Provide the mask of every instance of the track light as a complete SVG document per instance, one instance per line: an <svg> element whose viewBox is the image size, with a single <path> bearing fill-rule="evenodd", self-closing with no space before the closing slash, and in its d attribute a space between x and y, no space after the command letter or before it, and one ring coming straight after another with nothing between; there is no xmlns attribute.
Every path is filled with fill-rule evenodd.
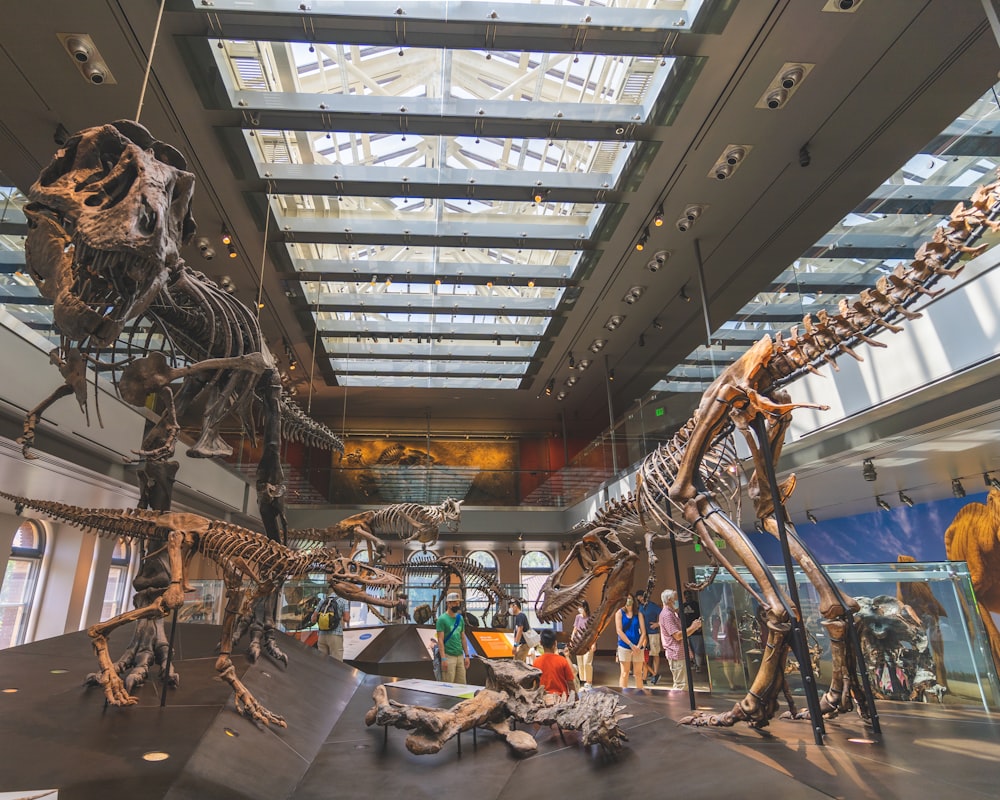
<svg viewBox="0 0 1000 800"><path fill-rule="evenodd" d="M868 458L863 460L863 467L862 472L864 480L871 482L874 482L877 478L877 472L871 459Z"/></svg>
<svg viewBox="0 0 1000 800"><path fill-rule="evenodd" d="M576 369L576 361L571 351L568 356L568 365L569 369L574 370Z"/></svg>
<svg viewBox="0 0 1000 800"><path fill-rule="evenodd" d="M644 347L645 345L645 339L644 334L640 333L638 340L638 346L640 347Z"/></svg>
<svg viewBox="0 0 1000 800"><path fill-rule="evenodd" d="M536 189L533 194L532 198L534 203L538 204L543 202L547 198L548 194L548 190Z"/></svg>
<svg viewBox="0 0 1000 800"><path fill-rule="evenodd" d="M664 213L662 203L658 207L653 219L653 223L655 227L662 227L664 223Z"/></svg>
<svg viewBox="0 0 1000 800"><path fill-rule="evenodd" d="M887 511L891 510L891 507L888 502L887 502L879 496L875 496L876 504L880 509Z"/></svg>
<svg viewBox="0 0 1000 800"><path fill-rule="evenodd" d="M647 226L643 231L635 245L635 249L640 252L644 250L649 238L649 230Z"/></svg>
<svg viewBox="0 0 1000 800"><path fill-rule="evenodd" d="M613 368L609 370L608 374L608 378L609 382L613 382L615 378L615 371Z"/></svg>
<svg viewBox="0 0 1000 800"><path fill-rule="evenodd" d="M679 296L684 302L691 302L691 297L687 294L686 289L686 284L680 289Z"/></svg>
<svg viewBox="0 0 1000 800"><path fill-rule="evenodd" d="M225 226L223 226L221 232L221 240L224 245L228 246L233 243L233 239L231 235Z"/></svg>
<svg viewBox="0 0 1000 800"><path fill-rule="evenodd" d="M984 482L986 487L1000 490L1000 481L993 477L987 472L983 473Z"/></svg>
<svg viewBox="0 0 1000 800"><path fill-rule="evenodd" d="M663 330L663 325L658 318L654 318L652 322L652 327L656 330Z"/></svg>
<svg viewBox="0 0 1000 800"><path fill-rule="evenodd" d="M227 247L228 255L230 259L235 259L238 255L237 251L234 245L230 244Z"/></svg>
<svg viewBox="0 0 1000 800"><path fill-rule="evenodd" d="M806 511L806 517L809 522L813 524L818 524L818 518L810 511Z"/></svg>
<svg viewBox="0 0 1000 800"><path fill-rule="evenodd" d="M904 503L908 507L913 507L914 501L907 495L901 490L900 490L898 494L900 502Z"/></svg>
<svg viewBox="0 0 1000 800"><path fill-rule="evenodd" d="M545 391L546 396L551 396L554 388L554 379L550 379L546 386Z"/></svg>
<svg viewBox="0 0 1000 800"><path fill-rule="evenodd" d="M960 499L966 497L966 491L959 478L954 478L951 483L953 496Z"/></svg>

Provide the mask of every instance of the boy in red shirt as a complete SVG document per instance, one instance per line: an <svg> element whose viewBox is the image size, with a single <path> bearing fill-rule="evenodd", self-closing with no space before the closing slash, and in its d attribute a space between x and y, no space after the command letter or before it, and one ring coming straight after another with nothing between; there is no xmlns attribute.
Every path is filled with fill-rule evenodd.
<svg viewBox="0 0 1000 800"><path fill-rule="evenodd" d="M556 653L556 633L550 629L545 629L540 632L540 643L544 651L542 655L535 658L533 665L536 669L540 669L542 673L539 679L539 684L549 693L560 695L567 695L572 691L575 698L578 698L576 687L576 677L572 666L567 658Z"/></svg>

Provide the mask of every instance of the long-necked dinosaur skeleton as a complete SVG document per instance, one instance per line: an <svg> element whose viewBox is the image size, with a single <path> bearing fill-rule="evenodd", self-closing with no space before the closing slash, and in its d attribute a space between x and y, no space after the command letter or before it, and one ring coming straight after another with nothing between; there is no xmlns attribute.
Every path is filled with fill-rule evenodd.
<svg viewBox="0 0 1000 800"><path fill-rule="evenodd" d="M53 316L61 344L51 355L65 381L27 415L20 441L25 457L30 457L37 424L44 411L61 397L73 394L86 413L88 402L87 368L108 375L124 402L142 408L154 394L164 410L157 424L149 430L136 454L146 461L140 473L141 506L168 511L178 462L171 461L183 411L204 404L200 436L187 455L205 458L228 455L233 451L218 432L223 419L233 413L253 438L258 415L264 447L255 478L261 517L269 538L285 541L284 478L280 460L281 437L344 452L343 442L331 429L311 419L282 394L279 370L264 341L256 314L231 294L185 264L179 248L190 242L197 229L190 209L195 183L182 155L133 121L119 121L83 130L68 139L28 192L26 267L42 295L53 301ZM274 658L285 659L274 643L273 603L260 604L250 655L255 659L261 644ZM135 666L167 647L159 631L142 630L142 622L133 643L142 654ZM142 572L147 595L166 588L164 565L144 561Z"/></svg>
<svg viewBox="0 0 1000 800"><path fill-rule="evenodd" d="M793 409L810 406L793 403L784 386L805 372L814 372L826 363L836 369L836 357L845 354L861 361L854 349L861 343L884 348L886 344L872 337L881 330L900 331L895 320L920 316L909 309L919 298L940 295L930 287L941 277L958 275L962 256L980 254L988 245L973 246L986 229L1000 230L995 220L1000 211L999 182L977 188L968 204L959 203L949 218L916 253L913 261L879 278L874 288L864 290L855 301L841 300L836 315L823 310L803 317L802 332L794 327L788 336L763 337L714 379L691 418L671 438L642 461L637 474L636 510L683 541L697 537L711 556L732 574L766 608L767 638L763 660L747 694L730 712L710 717L696 715L685 720L694 724L731 725L743 719L755 727L765 727L775 712L789 649L790 619L799 612L778 585L746 535L725 508L714 482L730 465L736 466L735 449L725 444L737 430L749 444L754 470L747 489L764 530L777 536L776 505L783 503L794 487L793 475L773 494L766 481L766 467L777 463ZM590 582L600 575L608 575L594 626L572 642L571 651L588 649L630 589L636 556L612 530L598 528L586 532L544 587L536 608L539 618L548 621L569 614ZM834 714L851 708L857 698L862 715L869 712L861 701L851 652L845 645L846 627L859 604L839 592L823 568L816 563L791 526L787 526L790 552L819 593L821 613L830 636L833 662L833 682L819 703L822 713ZM733 564L714 543L717 537L744 562L760 591L754 589L736 573ZM570 563L579 560L586 572L581 580L569 585L566 574Z"/></svg>
<svg viewBox="0 0 1000 800"><path fill-rule="evenodd" d="M230 657L234 629L238 615L248 615L257 599L269 595L286 578L321 572L328 574L331 590L348 599L378 605L391 605L390 590L401 582L398 578L372 565L361 564L342 555L334 548L319 548L303 551L291 549L267 537L233 524L189 513L128 509L90 509L50 501L36 500L1 492L1 496L13 502L17 511L27 507L105 538L125 538L155 543L165 550L170 579L167 590L150 603L88 628L100 665L99 681L109 704L121 706L136 703L109 656L107 637L117 628L134 620L162 618L181 606L186 588L185 567L196 553L217 565L223 573L226 595L219 655L215 665L220 677L233 687L237 710L257 722L287 726L283 718L262 706L239 680Z"/></svg>

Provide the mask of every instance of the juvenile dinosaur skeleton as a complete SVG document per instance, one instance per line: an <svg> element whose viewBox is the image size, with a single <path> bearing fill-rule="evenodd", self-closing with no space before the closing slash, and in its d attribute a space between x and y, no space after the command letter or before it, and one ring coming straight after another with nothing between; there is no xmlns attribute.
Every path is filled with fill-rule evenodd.
<svg viewBox="0 0 1000 800"><path fill-rule="evenodd" d="M736 466L735 450L723 444L738 430L748 443L754 467L747 489L764 530L777 536L776 505L783 503L795 486L794 475L778 488L777 498L766 483L766 466L777 463L793 409L814 406L793 403L784 386L802 374L834 361L843 353L861 361L854 349L861 343L883 348L886 344L871 337L882 330L899 331L893 320L920 316L909 308L921 297L941 294L930 289L939 278L960 273L962 255L977 255L989 246L974 244L985 230L1000 230L996 217L1000 213L999 182L976 189L968 205L959 202L946 223L919 249L910 265L900 265L853 301L842 299L835 315L824 310L804 316L801 333L797 326L786 336L764 336L722 372L707 389L692 417L671 439L642 460L636 477L637 510L684 541L697 537L711 556L732 574L766 609L767 640L761 665L746 696L728 712L717 716L694 715L684 721L698 725L732 725L741 719L758 728L766 726L775 713L790 644L790 620L800 616L750 542L726 509L711 482L730 465ZM569 615L587 583L599 575L608 576L594 626L571 643L573 653L588 649L631 587L631 568L638 556L609 530L588 530L563 564L545 583L535 610L542 621ZM862 714L867 715L857 683L852 651L845 646L846 627L859 604L839 591L790 526L786 525L790 551L818 592L821 612L831 640L833 674L830 688L820 700L820 711L828 715L851 709L856 699ZM717 537L745 564L760 591L753 590L714 543ZM576 584L564 585L569 561L579 558L587 574Z"/></svg>
<svg viewBox="0 0 1000 800"><path fill-rule="evenodd" d="M233 413L253 439L255 405L259 404L263 448L255 479L261 518L269 538L283 542L285 485L280 459L281 433L288 439L344 452L343 442L332 430L310 418L282 395L278 368L264 341L257 317L237 298L185 264L179 250L197 231L191 211L194 181L183 156L133 121L119 121L83 130L68 139L28 192L25 263L41 294L51 300L61 345L50 355L65 381L27 415L20 440L24 456L30 458L37 424L45 410L62 397L73 393L84 412L88 411L87 367L108 374L124 402L142 408L154 394L164 410L135 453L146 461L140 473L143 506L169 511L177 463L171 460L180 426L177 418L196 404L204 406L200 436L187 455L202 458L230 455L233 450L218 433L222 421ZM256 628L273 658L285 659L274 643L273 604L261 603ZM134 642L146 660L151 650L163 652L167 645L158 631L138 630ZM165 571L153 564L143 565L147 593L154 592ZM251 644L251 659L261 650L258 638Z"/></svg>
<svg viewBox="0 0 1000 800"><path fill-rule="evenodd" d="M376 567L362 564L343 556L334 548L319 548L307 551L293 550L263 535L233 524L189 513L128 509L90 509L50 501L36 500L0 492L1 496L13 502L17 511L27 507L105 538L151 541L165 548L171 579L166 591L149 604L87 628L100 665L100 681L109 704L118 706L135 704L109 655L107 637L117 628L136 619L161 619L183 604L184 592L189 591L185 577L187 564L195 553L217 565L223 573L226 595L219 655L215 665L220 677L234 689L236 709L254 721L286 727L285 719L262 706L238 678L230 657L237 615L247 615L258 598L269 595L286 578L321 572L328 574L331 590L344 598L376 605L388 605L387 593L401 582L398 578Z"/></svg>
<svg viewBox="0 0 1000 800"><path fill-rule="evenodd" d="M457 532L460 522L462 501L446 498L438 507L413 503L392 504L378 509L358 513L325 528L296 529L288 532L289 538L324 541L349 540L353 549L362 541L367 545L370 560L377 563L383 560L389 547L381 537L393 536L404 544L415 542L432 546L437 543L439 530L443 524L450 532Z"/></svg>
<svg viewBox="0 0 1000 800"><path fill-rule="evenodd" d="M515 752L523 756L534 753L538 746L534 736L526 730L516 730L511 722L545 725L557 724L561 730L579 730L582 745L598 744L607 752L618 752L628 738L618 723L633 716L626 714L618 694L598 689L581 694L578 700L547 693L537 684L541 671L517 661L483 659L487 675L486 687L474 696L449 709L430 708L389 701L385 685L378 685L373 692L374 706L366 714L365 721L368 726L376 724L415 731L406 738L406 748L416 755L435 754L455 735L475 727L485 727L504 737Z"/></svg>

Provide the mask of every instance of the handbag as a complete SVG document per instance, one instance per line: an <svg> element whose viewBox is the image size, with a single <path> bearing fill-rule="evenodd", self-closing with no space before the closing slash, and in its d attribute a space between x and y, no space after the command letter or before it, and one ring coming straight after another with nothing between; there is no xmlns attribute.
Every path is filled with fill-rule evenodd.
<svg viewBox="0 0 1000 800"><path fill-rule="evenodd" d="M528 629L523 632L523 642L530 648L538 646L540 643L540 635L535 629Z"/></svg>

